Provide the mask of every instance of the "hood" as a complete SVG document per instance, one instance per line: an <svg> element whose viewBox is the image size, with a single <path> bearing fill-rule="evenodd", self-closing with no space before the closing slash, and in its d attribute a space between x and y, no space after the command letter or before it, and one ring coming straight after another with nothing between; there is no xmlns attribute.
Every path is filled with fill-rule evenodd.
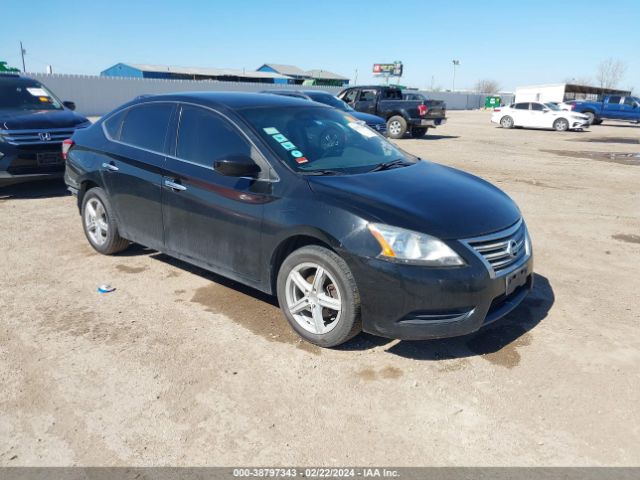
<svg viewBox="0 0 640 480"><path fill-rule="evenodd" d="M350 111L349 114L359 120L361 120L368 124L375 124L386 123L384 119L378 116L361 112L354 111Z"/></svg>
<svg viewBox="0 0 640 480"><path fill-rule="evenodd" d="M353 209L362 216L365 211L370 220L422 232L444 239L459 239L473 237L505 229L520 219L521 215L517 206L504 192L482 179L455 169L425 161L421 161L411 166L376 172L341 176L307 176L313 191L328 198L332 198Z"/></svg>
<svg viewBox="0 0 640 480"><path fill-rule="evenodd" d="M65 109L63 110L6 111L0 110L0 129L14 130L70 128L88 121L86 118L70 110Z"/></svg>

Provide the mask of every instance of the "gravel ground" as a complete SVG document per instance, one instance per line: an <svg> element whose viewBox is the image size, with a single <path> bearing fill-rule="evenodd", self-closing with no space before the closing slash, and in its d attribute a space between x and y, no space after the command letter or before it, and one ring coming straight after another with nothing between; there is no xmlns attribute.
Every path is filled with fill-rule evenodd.
<svg viewBox="0 0 640 480"><path fill-rule="evenodd" d="M640 347L638 298L640 259L640 160L628 154L640 152L640 127L626 124L595 125L590 131L565 133L516 129L506 131L489 124L489 112L450 112L450 122L424 139L397 141L402 147L415 154L480 175L505 189L521 206L533 238L537 270L535 290L513 314L471 336L428 342L399 342L363 335L338 350L321 350L302 342L292 333L271 298L158 253L135 246L120 256L108 257L95 253L84 238L75 204L60 183L30 184L0 190L0 466L115 465L622 465L640 465ZM103 296L95 291L101 283L111 283L118 290Z"/></svg>

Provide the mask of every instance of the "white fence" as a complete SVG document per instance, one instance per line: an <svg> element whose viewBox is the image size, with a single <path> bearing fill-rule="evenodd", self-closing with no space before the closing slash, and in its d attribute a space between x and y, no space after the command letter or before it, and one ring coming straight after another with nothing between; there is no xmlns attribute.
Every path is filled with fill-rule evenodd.
<svg viewBox="0 0 640 480"><path fill-rule="evenodd" d="M225 82L206 80L174 80L110 77L58 74L31 73L26 76L36 79L47 86L62 100L75 101L78 113L88 116L100 116L140 95L168 93L186 91L247 91L252 92L270 89L287 89L298 88L323 90L336 94L343 88L339 87L304 87L288 85L253 83ZM434 92L422 91L428 98L446 101L448 109L460 110L481 108L484 104L485 95L447 92Z"/></svg>

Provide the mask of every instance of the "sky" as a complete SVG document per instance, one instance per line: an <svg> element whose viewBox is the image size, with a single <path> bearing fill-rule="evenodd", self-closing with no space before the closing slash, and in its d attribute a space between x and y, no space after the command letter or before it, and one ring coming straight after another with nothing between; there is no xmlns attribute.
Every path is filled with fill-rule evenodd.
<svg viewBox="0 0 640 480"><path fill-rule="evenodd" d="M461 61L456 70L455 89L472 89L479 79L496 80L503 91L513 91L517 85L560 83L569 79L594 78L600 62L610 57L626 63L626 72L618 87L640 91L640 36L640 0L440 0L404 0L400 2L389 0L180 0L74 0L20 1L0 0L1 22L0 60L21 69L19 41L24 43L27 72L43 72L49 64L55 73L96 74L118 62L201 67L255 69L266 63L293 64L305 70L316 68L333 71L355 80L357 70L357 84L381 82L371 74L372 64L403 61L405 74L399 83L412 87L450 89L453 85L453 59Z"/></svg>

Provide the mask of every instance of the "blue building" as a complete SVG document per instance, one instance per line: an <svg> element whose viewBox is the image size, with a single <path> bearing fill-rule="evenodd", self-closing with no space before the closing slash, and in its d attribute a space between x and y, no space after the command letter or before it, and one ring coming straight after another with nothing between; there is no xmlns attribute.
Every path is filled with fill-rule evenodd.
<svg viewBox="0 0 640 480"><path fill-rule="evenodd" d="M139 78L170 79L203 80L213 80L233 82L242 82L276 84L293 84L295 80L287 76L274 72L248 71L237 69L224 69L191 67L169 66L141 64L118 63L106 69L100 73L101 76Z"/></svg>

